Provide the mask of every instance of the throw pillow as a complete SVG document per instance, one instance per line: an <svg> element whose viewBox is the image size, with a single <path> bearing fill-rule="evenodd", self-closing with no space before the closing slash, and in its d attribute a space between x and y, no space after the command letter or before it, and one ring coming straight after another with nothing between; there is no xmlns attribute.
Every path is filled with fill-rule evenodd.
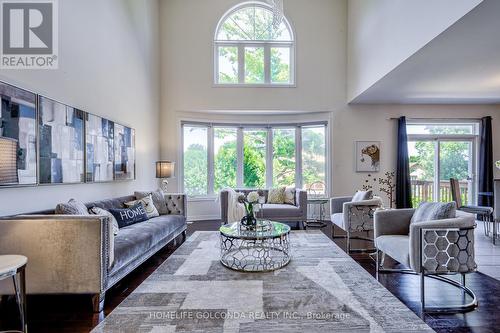
<svg viewBox="0 0 500 333"><path fill-rule="evenodd" d="M270 204L284 204L285 202L285 191L286 187L282 186L284 187L274 188L270 189L268 194L267 203Z"/></svg>
<svg viewBox="0 0 500 333"><path fill-rule="evenodd" d="M160 215L165 215L169 213L168 207L165 198L164 194L162 190L159 189L155 191L138 191L134 192L134 194L137 199L141 199L151 195L153 200L154 205Z"/></svg>
<svg viewBox="0 0 500 333"><path fill-rule="evenodd" d="M112 214L108 211L99 207L93 207L88 210L92 213L92 214L109 217L112 224L113 234L116 235L118 234L119 228L118 223L113 214Z"/></svg>
<svg viewBox="0 0 500 333"><path fill-rule="evenodd" d="M109 249L109 263L108 267L110 268L114 262L114 249L115 237L118 233L119 229L118 224L115 218L111 213L104 209L95 206L89 209L89 212L96 215L108 217L110 222L109 227L110 236Z"/></svg>
<svg viewBox="0 0 500 333"><path fill-rule="evenodd" d="M119 228L121 228L135 224L140 222L147 221L148 217L145 209L141 202L129 208L121 209L115 208L117 209L109 209L110 213L114 216L117 221Z"/></svg>
<svg viewBox="0 0 500 333"><path fill-rule="evenodd" d="M445 203L435 202L422 202L415 211L414 215L412 216L411 223L445 219L452 218L456 218L456 203L454 202Z"/></svg>
<svg viewBox="0 0 500 333"><path fill-rule="evenodd" d="M352 202L358 202L366 200L370 200L373 199L373 191L371 190L367 190L369 191L357 191L354 195L352 199Z"/></svg>
<svg viewBox="0 0 500 333"><path fill-rule="evenodd" d="M57 215L90 215L87 208L83 203L78 201L74 199L70 199L67 203L61 203L56 206L55 213Z"/></svg>
<svg viewBox="0 0 500 333"><path fill-rule="evenodd" d="M143 205L146 212L148 218L151 218L159 216L159 213L156 208L153 202L152 196L150 193L149 195L141 199L125 203L125 206L130 207L134 206L139 203Z"/></svg>
<svg viewBox="0 0 500 333"><path fill-rule="evenodd" d="M284 202L285 204L296 205L296 189L293 187L286 187L285 192L285 198Z"/></svg>

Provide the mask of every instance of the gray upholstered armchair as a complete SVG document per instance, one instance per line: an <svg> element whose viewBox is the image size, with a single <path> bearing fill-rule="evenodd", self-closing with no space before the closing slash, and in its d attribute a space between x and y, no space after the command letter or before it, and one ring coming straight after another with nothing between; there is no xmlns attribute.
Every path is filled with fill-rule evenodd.
<svg viewBox="0 0 500 333"><path fill-rule="evenodd" d="M437 220L430 220L418 222L411 221L416 209L400 209L396 210L379 210L374 214L375 237L375 243L377 250L376 266L378 279L380 273L402 273L419 274L421 278L421 304L423 312L464 312L474 309L478 305L475 294L465 284L465 274L475 272L477 267L474 258L474 231L476 224L474 215L460 211L456 211L456 217ZM445 307L439 306L426 307L425 300L424 277L433 278L459 288L469 295L473 299L470 303L457 306L451 306ZM385 254L407 267L404 269L390 269L384 268ZM446 278L450 274L460 274L462 278L462 283Z"/></svg>
<svg viewBox="0 0 500 333"><path fill-rule="evenodd" d="M376 197L366 200L353 201L353 196L347 197L335 197L330 199L330 210L332 223L346 232L347 246L348 253L353 252L361 252L375 249L351 249L351 239L359 239L373 242L373 238L369 238L369 232L374 230L373 223L373 215L376 209L382 207L382 201L380 198ZM334 225L332 228L332 238L339 238L339 236L335 236ZM360 236L359 233L366 233L366 237Z"/></svg>

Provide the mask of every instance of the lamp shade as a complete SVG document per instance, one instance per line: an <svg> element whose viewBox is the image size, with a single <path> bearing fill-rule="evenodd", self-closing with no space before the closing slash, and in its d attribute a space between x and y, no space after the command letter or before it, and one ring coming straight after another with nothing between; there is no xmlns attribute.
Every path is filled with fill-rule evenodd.
<svg viewBox="0 0 500 333"><path fill-rule="evenodd" d="M0 184L18 184L17 163L17 140L12 139L4 137L0 137Z"/></svg>
<svg viewBox="0 0 500 333"><path fill-rule="evenodd" d="M157 161L156 164L156 178L163 178L161 179L167 178L171 178L174 176L175 166L175 162L167 161Z"/></svg>

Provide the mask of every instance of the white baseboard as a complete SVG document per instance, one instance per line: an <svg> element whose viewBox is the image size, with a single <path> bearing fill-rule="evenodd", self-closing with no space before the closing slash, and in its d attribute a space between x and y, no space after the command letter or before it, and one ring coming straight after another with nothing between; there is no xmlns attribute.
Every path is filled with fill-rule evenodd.
<svg viewBox="0 0 500 333"><path fill-rule="evenodd" d="M218 220L221 218L220 215L196 215L194 216L188 216L187 219L188 222L192 222L206 220Z"/></svg>

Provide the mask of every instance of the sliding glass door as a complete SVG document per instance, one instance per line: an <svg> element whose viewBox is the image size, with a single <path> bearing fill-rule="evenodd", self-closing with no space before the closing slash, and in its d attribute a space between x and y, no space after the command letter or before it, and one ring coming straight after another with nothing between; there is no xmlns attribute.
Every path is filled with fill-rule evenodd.
<svg viewBox="0 0 500 333"><path fill-rule="evenodd" d="M455 178L459 180L462 204L467 205L475 204L477 186L476 181L476 169L478 133L478 124L473 123L469 124L408 124L410 170L413 204L414 208L422 201L436 201L447 202L452 201L452 194L450 184L450 178Z"/></svg>
<svg viewBox="0 0 500 333"><path fill-rule="evenodd" d="M474 147L473 140L461 141L453 141L439 141L439 178L440 182L439 195L439 201L444 202L452 201L452 196L450 186L450 178L454 178L459 180L462 204L466 205L468 204L472 205L474 200L474 188L473 184L474 172Z"/></svg>
<svg viewBox="0 0 500 333"><path fill-rule="evenodd" d="M450 140L420 141L409 141L410 171L412 183L412 188L413 206L416 207L421 201L436 201L447 202L452 201L452 195L450 185L450 178L455 178L459 180L463 204L473 204L475 196L474 178L474 171L475 165L474 161L475 147L473 140Z"/></svg>

